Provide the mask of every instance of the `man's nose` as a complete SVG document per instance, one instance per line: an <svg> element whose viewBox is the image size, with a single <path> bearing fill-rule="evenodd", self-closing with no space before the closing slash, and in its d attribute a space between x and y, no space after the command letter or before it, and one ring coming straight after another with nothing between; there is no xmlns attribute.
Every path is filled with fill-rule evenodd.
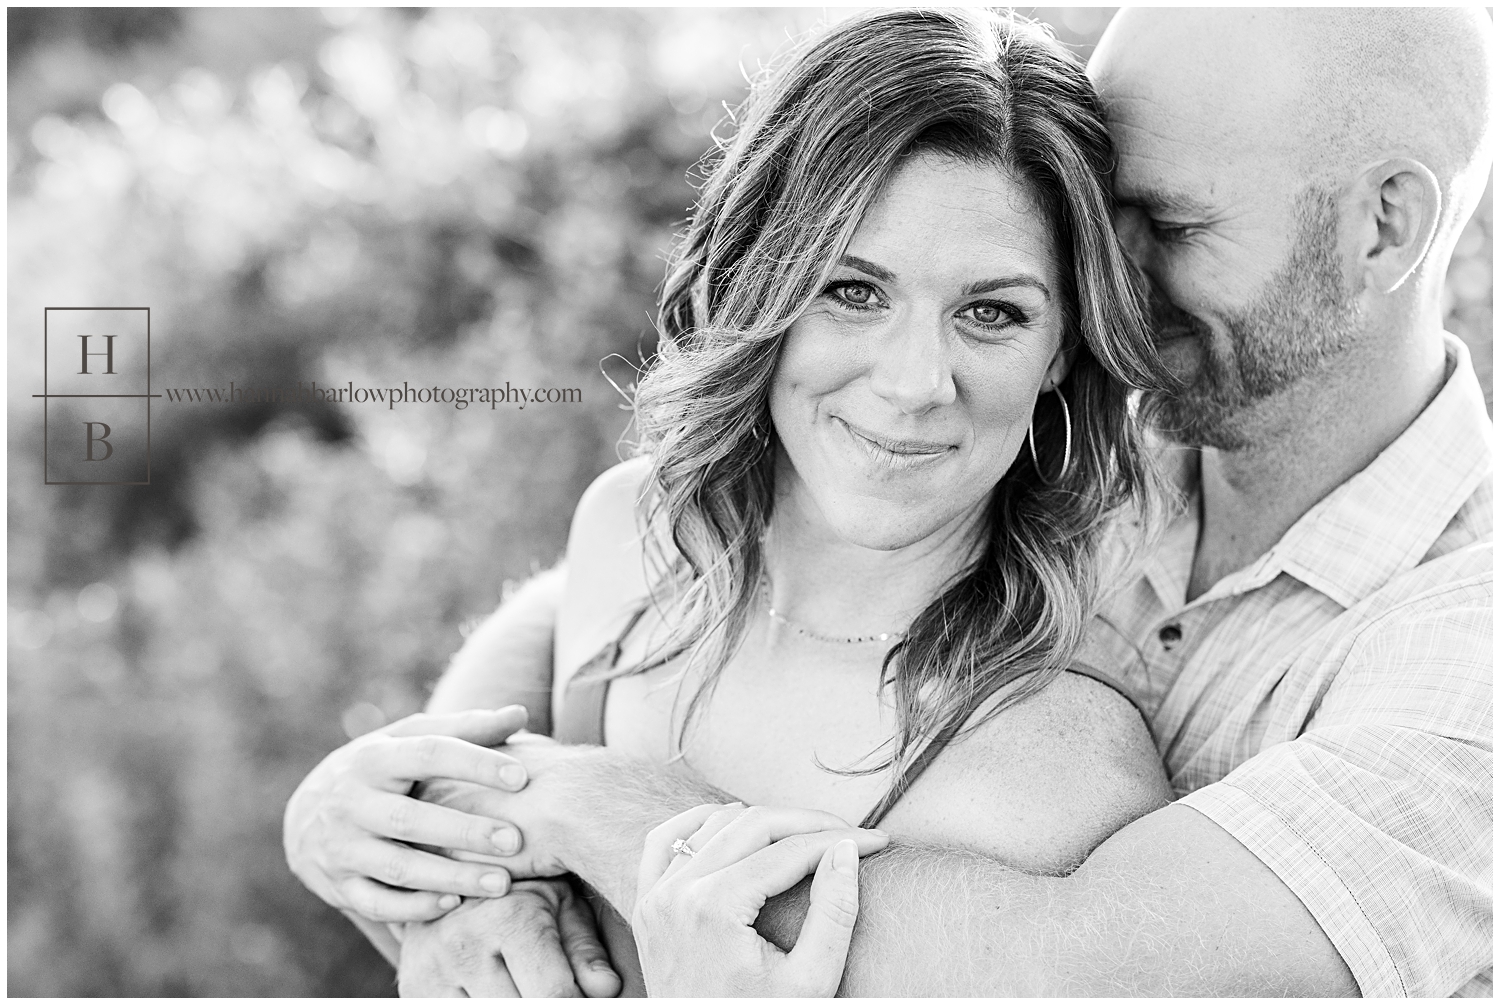
<svg viewBox="0 0 1500 1005"><path fill-rule="evenodd" d="M922 414L936 407L953 403L956 399L956 389L949 356L951 351L943 323L908 321L890 328L880 339L870 377L871 390L907 414Z"/></svg>

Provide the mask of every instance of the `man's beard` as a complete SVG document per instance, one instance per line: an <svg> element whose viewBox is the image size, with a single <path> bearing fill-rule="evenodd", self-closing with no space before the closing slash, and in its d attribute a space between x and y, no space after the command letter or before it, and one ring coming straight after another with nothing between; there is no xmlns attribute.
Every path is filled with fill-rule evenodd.
<svg viewBox="0 0 1500 1005"><path fill-rule="evenodd" d="M1154 297L1154 321L1157 332L1182 332L1197 343L1200 364L1184 386L1167 392L1147 392L1142 399L1143 413L1149 423L1172 442L1237 451L1252 443L1244 427L1250 406L1271 397L1322 369L1359 339L1360 311L1345 283L1337 251L1337 207L1333 195L1309 189L1300 196L1296 210L1297 238L1285 264L1273 274L1247 308L1225 315L1230 337L1228 350L1215 342L1203 322Z"/></svg>

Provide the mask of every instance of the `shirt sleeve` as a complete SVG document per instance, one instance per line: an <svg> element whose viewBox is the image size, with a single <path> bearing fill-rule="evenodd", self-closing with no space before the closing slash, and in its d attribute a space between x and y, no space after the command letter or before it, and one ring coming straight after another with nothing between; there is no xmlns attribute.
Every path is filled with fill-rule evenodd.
<svg viewBox="0 0 1500 1005"><path fill-rule="evenodd" d="M1274 871L1308 908L1349 966L1364 996L1447 996L1490 969L1493 937L1491 844L1493 831L1492 732L1493 616L1492 588L1388 613L1361 632L1305 728L1295 739L1268 747L1216 782L1181 799L1225 829Z"/></svg>

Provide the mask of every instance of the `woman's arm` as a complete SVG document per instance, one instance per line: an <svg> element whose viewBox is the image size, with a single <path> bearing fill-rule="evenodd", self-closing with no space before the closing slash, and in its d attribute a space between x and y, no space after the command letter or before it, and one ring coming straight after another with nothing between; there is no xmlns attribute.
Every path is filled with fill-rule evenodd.
<svg viewBox="0 0 1500 1005"><path fill-rule="evenodd" d="M880 824L900 843L969 850L1030 873L1058 875L1072 871L1108 837L1135 820L1167 804L1174 798L1158 753L1140 714L1125 696L1093 678L1065 672L1039 692L995 714L946 747Z"/></svg>

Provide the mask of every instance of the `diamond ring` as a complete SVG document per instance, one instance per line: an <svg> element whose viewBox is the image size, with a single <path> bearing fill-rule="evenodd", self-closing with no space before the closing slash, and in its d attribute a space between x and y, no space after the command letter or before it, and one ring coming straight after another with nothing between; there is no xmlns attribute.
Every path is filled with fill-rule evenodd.
<svg viewBox="0 0 1500 1005"><path fill-rule="evenodd" d="M690 846L687 839L679 839L674 841L671 846L671 850L674 855L682 855L691 858L696 854L695 850Z"/></svg>

